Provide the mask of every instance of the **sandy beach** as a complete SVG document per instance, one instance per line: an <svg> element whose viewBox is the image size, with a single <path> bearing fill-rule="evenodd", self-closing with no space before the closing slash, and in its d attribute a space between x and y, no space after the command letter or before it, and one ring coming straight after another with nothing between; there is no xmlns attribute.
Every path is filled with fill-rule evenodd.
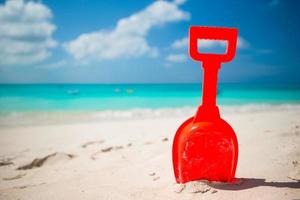
<svg viewBox="0 0 300 200"><path fill-rule="evenodd" d="M29 200L42 199L143 199L231 199L300 199L300 106L272 106L262 109L258 107L249 109L243 107L227 108L221 108L223 118L230 123L235 130L239 143L239 157L236 177L240 179L238 184L232 185L195 182L184 185L176 185L173 174L171 153L172 140L178 126L193 113L194 108L187 109L143 110L101 112L89 114L83 113L71 114L57 113L47 114L43 113L15 114L0 118L0 199L6 200L15 199Z"/></svg>

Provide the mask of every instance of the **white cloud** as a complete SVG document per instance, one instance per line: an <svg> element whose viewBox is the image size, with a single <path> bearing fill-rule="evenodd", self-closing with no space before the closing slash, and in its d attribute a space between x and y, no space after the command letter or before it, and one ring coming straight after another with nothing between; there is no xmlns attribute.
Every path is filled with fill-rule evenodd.
<svg viewBox="0 0 300 200"><path fill-rule="evenodd" d="M199 39L198 44L201 45L201 48L207 48L222 47L227 46L226 41L216 40L200 40ZM183 49L188 47L188 38L186 37L183 38L175 41L171 44L171 47L174 49ZM238 37L237 46L237 48L244 49L249 47L249 43L242 37Z"/></svg>
<svg viewBox="0 0 300 200"><path fill-rule="evenodd" d="M18 65L36 63L42 61L50 56L51 54L49 50L57 45L56 41L52 39L52 35L56 28L49 20L53 17L50 9L41 3L38 2L18 0L12 0L10 1L6 1L5 4L0 6L0 65Z"/></svg>
<svg viewBox="0 0 300 200"><path fill-rule="evenodd" d="M249 42L242 37L238 37L237 44L237 48L244 49L249 48L247 47L251 47L250 46Z"/></svg>
<svg viewBox="0 0 300 200"><path fill-rule="evenodd" d="M177 49L187 48L188 46L188 39L189 38L185 37L184 38L174 41L171 46L172 48Z"/></svg>
<svg viewBox="0 0 300 200"><path fill-rule="evenodd" d="M171 22L186 20L190 18L190 14L179 9L176 3L165 1L156 1L147 7L139 12L135 13L128 17L119 20L115 28L111 30L100 30L95 32L82 34L74 40L64 44L66 51L78 60L108 60L123 57L123 58L136 57L143 55L157 56L158 52L157 48L150 46L147 41L146 37L151 28Z"/></svg>
<svg viewBox="0 0 300 200"><path fill-rule="evenodd" d="M186 61L187 57L185 54L169 54L166 58L167 61L174 62L178 63Z"/></svg>
<svg viewBox="0 0 300 200"><path fill-rule="evenodd" d="M62 67L67 65L69 63L65 60L60 60L55 62L49 63L48 63L36 66L39 68L50 69L54 69Z"/></svg>

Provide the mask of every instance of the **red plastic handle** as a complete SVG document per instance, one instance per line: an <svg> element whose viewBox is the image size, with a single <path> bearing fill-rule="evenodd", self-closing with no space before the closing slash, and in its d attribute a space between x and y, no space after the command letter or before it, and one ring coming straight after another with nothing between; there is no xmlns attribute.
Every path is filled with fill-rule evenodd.
<svg viewBox="0 0 300 200"><path fill-rule="evenodd" d="M228 62L232 60L234 58L236 50L237 41L238 29L234 28L205 27L195 26L191 26L189 30L189 53L192 59L196 60L197 61L205 61L224 62ZM214 54L200 53L198 50L198 39L222 40L226 40L228 42L227 45L227 49L225 54Z"/></svg>

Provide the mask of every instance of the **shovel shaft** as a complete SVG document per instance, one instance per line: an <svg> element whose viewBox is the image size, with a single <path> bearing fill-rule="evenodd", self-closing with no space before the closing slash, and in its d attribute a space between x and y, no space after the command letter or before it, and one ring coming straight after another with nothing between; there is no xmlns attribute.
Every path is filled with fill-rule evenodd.
<svg viewBox="0 0 300 200"><path fill-rule="evenodd" d="M193 60L203 62L202 66L204 71L203 81L203 85L202 104L199 108L197 112L195 120L198 121L209 119L210 120L216 119L220 117L218 108L216 105L217 87L218 71L220 67L221 63L228 62L234 58L236 50L237 38L238 30L235 28L206 27L198 26L191 26L189 32L189 54ZM219 40L227 41L227 45L226 54L221 54L203 53L198 49L201 49L201 46L198 48L198 39Z"/></svg>
<svg viewBox="0 0 300 200"><path fill-rule="evenodd" d="M195 121L219 119L220 115L219 110L216 104L217 91L217 87L218 73L220 66L221 62L215 61L205 60L202 65L203 69L203 73L202 94L202 105L200 105L196 114Z"/></svg>
<svg viewBox="0 0 300 200"><path fill-rule="evenodd" d="M217 85L218 75L218 71L220 67L220 63L219 62L215 62L207 61L205 62L203 62L203 69L204 73L203 78L203 83L202 88L203 86L202 99L202 106L206 108L213 107L217 106L216 105Z"/></svg>

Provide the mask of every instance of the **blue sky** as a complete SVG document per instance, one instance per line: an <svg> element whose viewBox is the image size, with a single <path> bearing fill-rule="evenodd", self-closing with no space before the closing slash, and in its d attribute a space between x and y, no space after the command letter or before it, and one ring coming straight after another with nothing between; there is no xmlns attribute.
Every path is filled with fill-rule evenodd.
<svg viewBox="0 0 300 200"><path fill-rule="evenodd" d="M299 37L300 1L294 0L219 1L179 0L174 1L126 0L121 1L117 0L96 1L86 0L71 0L57 1L53 0L33 1L17 1L0 1L0 82L5 83L175 83L181 83L200 82L202 74L200 64L193 61L189 58L187 50L187 37L188 29L190 25L237 27L239 31L239 43L236 57L232 62L223 64L220 73L220 82L272 83L277 84L300 84L300 41ZM209 50L214 50L221 47L218 43L208 44L203 46Z"/></svg>

